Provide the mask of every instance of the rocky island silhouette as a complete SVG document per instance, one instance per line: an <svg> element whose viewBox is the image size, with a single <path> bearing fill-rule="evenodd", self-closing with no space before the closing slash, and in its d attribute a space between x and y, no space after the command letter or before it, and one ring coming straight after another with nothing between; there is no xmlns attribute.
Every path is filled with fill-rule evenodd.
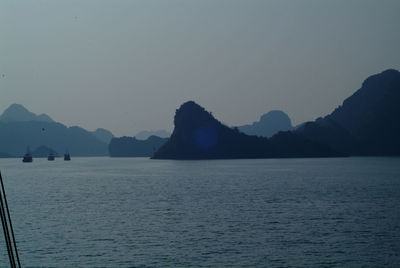
<svg viewBox="0 0 400 268"><path fill-rule="evenodd" d="M307 122L297 129L292 131L282 131L268 139L262 137L246 135L237 128L230 128L222 124L201 106L192 101L185 102L176 112L174 119L175 128L170 138L154 155L153 159L198 159L263 158L300 157L328 157L358 155L400 155L400 102L400 73L396 70L390 69L366 79L361 88L348 98L336 109L329 115L311 122Z"/></svg>
<svg viewBox="0 0 400 268"><path fill-rule="evenodd" d="M230 128L224 125L213 117L211 113L207 112L204 108L192 101L188 101L181 106L176 112L174 120L175 128L170 138L154 155L153 159L213 159L246 158L287 157L318 157L337 156L341 155L325 145L310 140L299 134L290 131L278 133L270 139L262 137L252 136L247 135L241 132L236 128Z"/></svg>
<svg viewBox="0 0 400 268"><path fill-rule="evenodd" d="M101 129L91 132L79 127L68 127L55 121L45 114L37 115L18 104L11 105L0 117L0 157L22 156L27 146L40 149L35 155L46 155L49 149L60 152L67 148L76 156L148 157L159 159L196 159L253 158L311 157L358 156L385 156L400 155L400 84L400 74L398 70L389 69L378 74L368 77L362 84L361 88L348 98L330 114L311 122L307 122L294 129L289 117L281 111L272 111L260 117L259 121L252 124L231 128L221 123L202 107L193 101L186 102L177 110L174 119L175 127L170 139L151 136L144 140L132 137L115 138L109 130Z"/></svg>

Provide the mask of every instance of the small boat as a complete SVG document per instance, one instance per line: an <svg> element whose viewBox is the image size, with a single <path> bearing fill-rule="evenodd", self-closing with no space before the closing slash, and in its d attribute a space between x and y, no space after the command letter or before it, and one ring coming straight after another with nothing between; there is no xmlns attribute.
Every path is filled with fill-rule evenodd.
<svg viewBox="0 0 400 268"><path fill-rule="evenodd" d="M53 153L51 151L50 154L48 156L48 161L54 161L55 159L55 157Z"/></svg>
<svg viewBox="0 0 400 268"><path fill-rule="evenodd" d="M28 146L26 154L24 155L22 160L24 163L28 163L33 162L32 153L31 155L30 151Z"/></svg>
<svg viewBox="0 0 400 268"><path fill-rule="evenodd" d="M64 161L70 161L71 160L69 152L67 151L64 155Z"/></svg>

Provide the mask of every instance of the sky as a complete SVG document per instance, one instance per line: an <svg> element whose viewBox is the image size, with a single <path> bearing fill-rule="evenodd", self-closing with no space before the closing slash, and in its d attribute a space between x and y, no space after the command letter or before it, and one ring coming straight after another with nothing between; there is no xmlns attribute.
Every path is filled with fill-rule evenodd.
<svg viewBox="0 0 400 268"><path fill-rule="evenodd" d="M285 111L296 125L329 113L358 89L367 77L391 68L400 70L400 1L396 0L273 0L70 0L66 1L54 0L2 0L0 4L0 113L13 103L20 103L36 114L46 113L55 120L69 126L77 125L87 129L106 128L118 136L134 136L138 131L165 129L172 132L174 111L185 101L193 100L213 113L216 118L230 126L248 124L259 119L262 114L277 109Z"/></svg>

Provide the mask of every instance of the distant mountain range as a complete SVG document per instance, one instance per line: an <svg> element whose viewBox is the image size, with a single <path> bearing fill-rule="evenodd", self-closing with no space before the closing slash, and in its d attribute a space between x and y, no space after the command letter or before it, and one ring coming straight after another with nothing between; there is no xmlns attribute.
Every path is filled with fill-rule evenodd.
<svg viewBox="0 0 400 268"><path fill-rule="evenodd" d="M330 115L304 124L292 131L280 132L269 139L243 134L238 127L232 129L222 124L203 108L197 104L191 101L184 103L176 112L174 120L175 127L170 139L155 153L154 158L159 159L201 159L234 158L295 157L333 156L354 155L400 155L400 73L395 70L388 70L372 76L365 80L361 88L350 97Z"/></svg>
<svg viewBox="0 0 400 268"><path fill-rule="evenodd" d="M248 125L238 126L238 129L242 132L248 135L253 135L265 137L271 137L280 131L288 131L293 129L290 118L287 114L282 111L278 110L273 110L265 114L260 117L259 121L252 123L254 124Z"/></svg>
<svg viewBox="0 0 400 268"><path fill-rule="evenodd" d="M49 116L45 114L37 115L33 113L28 110L23 106L19 104L12 104L4 111L2 115L0 115L0 121L3 122L25 122L32 121L43 122L47 122L49 123L54 122Z"/></svg>
<svg viewBox="0 0 400 268"><path fill-rule="evenodd" d="M138 133L135 137L126 137L114 138L110 141L108 149L110 157L152 157L155 152L167 141L170 135L171 134L164 130L159 130L157 131L142 131Z"/></svg>
<svg viewBox="0 0 400 268"><path fill-rule="evenodd" d="M28 145L34 150L36 155L45 156L50 150L62 154L67 148L72 156L104 156L109 154L113 156L153 156L157 159L198 159L243 158L292 157L320 157L353 155L368 156L385 155L383 156L400 155L400 72L391 69L367 78L360 89L347 99L329 115L293 128L289 117L283 111L272 111L262 116L259 121L252 124L231 128L222 124L203 108L192 101L184 103L176 112L174 120L175 128L169 139L166 131L145 131L137 134L135 138L126 137L115 138L109 130L101 129L91 132L79 127L68 127L55 121L46 114L37 115L18 104L13 104L0 115L0 157L23 156ZM156 134L165 138L150 136Z"/></svg>
<svg viewBox="0 0 400 268"><path fill-rule="evenodd" d="M37 148L32 152L32 156L35 158L47 158L50 153L54 155L55 157L59 157L60 155L59 153L52 149L42 145Z"/></svg>
<svg viewBox="0 0 400 268"><path fill-rule="evenodd" d="M109 155L112 157L150 157L164 144L165 144L168 138L163 138L156 136L151 136L145 140L139 140L134 137L129 137L113 138L109 145Z"/></svg>
<svg viewBox="0 0 400 268"><path fill-rule="evenodd" d="M13 104L6 109L0 117L0 156L15 156L20 157L25 153L28 146L34 149L43 146L50 148L59 153L64 153L67 148L73 156L103 156L108 155L108 143L113 137L112 133L103 129L99 129L93 132L88 131L82 128L76 126L68 127L51 119L48 115L43 114L37 115L31 112L19 104Z"/></svg>
<svg viewBox="0 0 400 268"><path fill-rule="evenodd" d="M165 130L160 130L156 131L142 131L136 134L135 137L136 139L141 140L145 140L149 138L151 136L157 136L161 138L169 138L171 134Z"/></svg>

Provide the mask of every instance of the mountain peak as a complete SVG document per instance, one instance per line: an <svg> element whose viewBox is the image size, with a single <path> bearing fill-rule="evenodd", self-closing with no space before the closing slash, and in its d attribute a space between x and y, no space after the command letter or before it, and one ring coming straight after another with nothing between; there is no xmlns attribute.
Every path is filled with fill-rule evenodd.
<svg viewBox="0 0 400 268"><path fill-rule="evenodd" d="M174 121L175 126L185 126L190 128L194 128L198 126L198 125L202 125L210 123L217 120L208 112L202 107L193 101L188 101L181 105L179 109L177 109L175 114Z"/></svg>
<svg viewBox="0 0 400 268"><path fill-rule="evenodd" d="M20 104L14 103L15 104L11 104L4 112L4 113L8 112L9 113L22 112L26 113L30 113L30 111L24 107L24 106Z"/></svg>
<svg viewBox="0 0 400 268"><path fill-rule="evenodd" d="M144 130L145 131L141 131L134 136L139 140L146 140L152 136L157 136L161 138L166 138L170 137L171 133L170 133L165 130L150 131Z"/></svg>
<svg viewBox="0 0 400 268"><path fill-rule="evenodd" d="M99 140L107 144L109 143L114 136L110 131L103 128L97 128L92 134Z"/></svg>
<svg viewBox="0 0 400 268"><path fill-rule="evenodd" d="M280 131L285 131L292 130L293 128L291 121L288 115L284 112L280 110L272 110L267 113L261 116L259 121L255 122L251 125L247 125L239 126L239 130L249 135L253 135L267 137L271 137Z"/></svg>
<svg viewBox="0 0 400 268"><path fill-rule="evenodd" d="M393 69L388 69L378 74L377 74L369 76L362 84L362 88L365 87L374 87L378 85L381 86L383 82L385 84L392 83L394 79L398 79L400 75L400 71Z"/></svg>
<svg viewBox="0 0 400 268"><path fill-rule="evenodd" d="M289 116L284 112L280 110L272 110L267 113L260 116L260 120L258 121L262 122L271 119L269 118L274 118L278 117L287 120L291 125L291 122Z"/></svg>
<svg viewBox="0 0 400 268"><path fill-rule="evenodd" d="M183 103L177 111L177 112L184 113L207 113L208 115L208 112L201 106L195 102L193 101L188 101L184 103Z"/></svg>
<svg viewBox="0 0 400 268"><path fill-rule="evenodd" d="M37 115L36 114L31 112L23 106L24 105L14 103L7 108L0 117L0 121L8 122L23 121L35 121L50 122L54 122L49 116L45 114Z"/></svg>

